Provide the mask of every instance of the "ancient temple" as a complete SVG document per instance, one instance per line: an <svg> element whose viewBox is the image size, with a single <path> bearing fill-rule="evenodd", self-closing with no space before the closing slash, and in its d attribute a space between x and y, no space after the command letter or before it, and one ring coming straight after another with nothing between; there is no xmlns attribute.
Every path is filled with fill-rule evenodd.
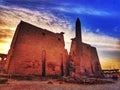
<svg viewBox="0 0 120 90"><path fill-rule="evenodd" d="M35 75L45 76L54 75L62 76L65 75L70 75L70 72L75 72L73 73L80 75L78 76L86 75L84 76L89 76L91 75L100 77L102 76L101 67L98 56L96 48L88 44L82 42L81 29L81 23L79 19L79 17L76 21L76 36L72 40L69 56L65 46L63 32L59 33L55 33L47 30L45 29L39 28L35 26L25 22L21 21L17 27L10 47L5 65L5 70L8 74L17 75L24 75L22 76Z"/></svg>
<svg viewBox="0 0 120 90"><path fill-rule="evenodd" d="M19 25L18 25L12 41L11 45L7 58L5 66L5 70L6 70L8 74L21 75L25 76L30 75L39 75L43 76L56 75L64 75L64 74L66 71L66 62L68 55L67 50L63 47L65 47L63 34L64 34L63 32L59 33L54 33L44 29L40 28L37 27L22 21L21 21Z"/></svg>
<svg viewBox="0 0 120 90"><path fill-rule="evenodd" d="M70 51L70 60L72 60L74 65L73 66L75 67L75 71L73 71L77 74L81 75L85 75L90 76L90 75L99 76L97 77L102 76L101 67L98 56L96 48L88 44L82 42L81 29L81 23L79 19L80 18L77 18L76 23L76 33L75 38L72 39L72 41Z"/></svg>

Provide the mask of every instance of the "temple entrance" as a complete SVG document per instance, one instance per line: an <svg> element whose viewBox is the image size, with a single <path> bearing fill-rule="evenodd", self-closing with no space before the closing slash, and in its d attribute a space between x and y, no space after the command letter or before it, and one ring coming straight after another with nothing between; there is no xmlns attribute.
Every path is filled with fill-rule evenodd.
<svg viewBox="0 0 120 90"><path fill-rule="evenodd" d="M61 76L65 75L64 74L64 70L63 59L63 54L61 54L61 67L60 65L61 71Z"/></svg>
<svg viewBox="0 0 120 90"><path fill-rule="evenodd" d="M42 53L42 76L45 76L46 74L46 50L43 50Z"/></svg>

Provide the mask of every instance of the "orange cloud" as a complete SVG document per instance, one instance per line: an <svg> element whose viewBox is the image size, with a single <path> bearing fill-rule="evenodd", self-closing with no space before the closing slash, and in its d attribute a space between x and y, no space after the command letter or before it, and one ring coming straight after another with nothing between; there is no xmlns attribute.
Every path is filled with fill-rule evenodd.
<svg viewBox="0 0 120 90"><path fill-rule="evenodd" d="M120 69L120 62L118 58L103 58L101 62L103 70L104 69Z"/></svg>

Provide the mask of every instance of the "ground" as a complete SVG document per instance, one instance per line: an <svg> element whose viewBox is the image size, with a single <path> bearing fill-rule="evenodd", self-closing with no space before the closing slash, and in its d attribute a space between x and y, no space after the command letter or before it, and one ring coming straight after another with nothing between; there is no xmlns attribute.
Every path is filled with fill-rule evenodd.
<svg viewBox="0 0 120 90"><path fill-rule="evenodd" d="M72 84L58 81L54 80L42 81L34 80L36 81L28 81L24 80L20 81L16 80L7 80L9 81L5 84L0 84L0 90L120 90L120 80L116 81L114 82L116 83L106 84L89 85L79 84Z"/></svg>

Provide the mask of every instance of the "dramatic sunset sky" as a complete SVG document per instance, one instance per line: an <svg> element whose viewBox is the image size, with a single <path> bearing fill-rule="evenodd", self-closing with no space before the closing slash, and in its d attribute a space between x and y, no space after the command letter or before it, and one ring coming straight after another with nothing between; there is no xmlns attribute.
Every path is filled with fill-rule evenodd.
<svg viewBox="0 0 120 90"><path fill-rule="evenodd" d="M119 68L120 70L120 0L0 0L0 53L7 53L10 47L10 44L15 30L21 19L22 21L28 22L39 27L47 29L54 32L65 32L65 42L66 46L65 46L68 50L69 51L71 40L69 40L75 36L75 21L77 17L79 17L81 21L82 27L82 32L83 42L90 44L96 47L97 49L101 64L104 69L108 69Z"/></svg>

